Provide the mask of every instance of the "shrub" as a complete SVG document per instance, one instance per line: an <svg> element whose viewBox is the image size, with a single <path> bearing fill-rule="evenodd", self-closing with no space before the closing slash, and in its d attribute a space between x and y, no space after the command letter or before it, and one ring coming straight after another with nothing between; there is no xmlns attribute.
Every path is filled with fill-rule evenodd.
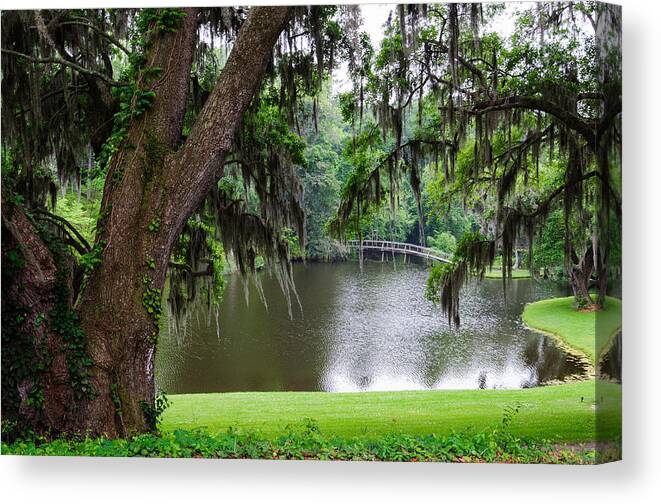
<svg viewBox="0 0 661 504"><path fill-rule="evenodd" d="M435 249L443 253L452 254L455 252L457 245L457 241L455 237L448 232L442 232L434 236L429 237L428 241L430 246Z"/></svg>

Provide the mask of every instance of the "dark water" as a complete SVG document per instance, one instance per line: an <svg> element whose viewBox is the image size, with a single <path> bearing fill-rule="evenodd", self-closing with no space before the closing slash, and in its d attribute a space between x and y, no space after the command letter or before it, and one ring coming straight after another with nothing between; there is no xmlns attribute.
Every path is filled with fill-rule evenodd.
<svg viewBox="0 0 661 504"><path fill-rule="evenodd" d="M603 356L599 364L599 370L602 376L618 383L622 383L622 332L620 331L614 338L612 343Z"/></svg>
<svg viewBox="0 0 661 504"><path fill-rule="evenodd" d="M302 314L294 302L293 319L289 318L286 304L276 281L261 273L263 288L269 304L266 309L252 284L247 307L241 280L236 276L229 277L217 324L214 314L201 309L192 317L185 335L163 330L157 355L157 383L167 394L226 391L278 391L282 390L331 391L503 388L523 388L582 372L580 363L555 346L551 339L524 328L520 319L524 304L551 296L567 295L553 286L527 280L514 280L509 287L505 303L500 280L488 280L470 285L463 293L461 309L462 327L458 330L450 329L440 310L422 297L428 270L413 264L399 265L367 261L362 272L356 263L294 265L295 280L302 307Z"/></svg>

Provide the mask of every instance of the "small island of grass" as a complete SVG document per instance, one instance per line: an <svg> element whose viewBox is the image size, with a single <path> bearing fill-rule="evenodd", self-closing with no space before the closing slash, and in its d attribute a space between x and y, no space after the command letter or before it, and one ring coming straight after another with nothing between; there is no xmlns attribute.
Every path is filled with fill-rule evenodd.
<svg viewBox="0 0 661 504"><path fill-rule="evenodd" d="M608 346L613 337L621 327L621 318L622 308L620 299L607 297L604 310L598 312L577 310L575 306L575 298L571 297L547 299L526 305L522 315L523 320L529 327L552 335L566 346L588 357L595 366L597 356L601 355Z"/></svg>

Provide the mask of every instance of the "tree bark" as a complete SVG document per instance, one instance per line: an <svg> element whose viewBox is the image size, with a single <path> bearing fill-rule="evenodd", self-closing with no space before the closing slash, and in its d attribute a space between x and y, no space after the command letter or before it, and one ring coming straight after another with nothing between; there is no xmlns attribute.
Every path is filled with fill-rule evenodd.
<svg viewBox="0 0 661 504"><path fill-rule="evenodd" d="M5 435L4 423L6 419L22 417L28 425L39 426L46 423L40 410L32 405L28 399L29 393L36 386L36 377L25 369L39 359L39 355L30 356L20 355L26 347L36 351L48 344L49 335L46 326L36 322L40 313L49 313L54 303L53 291L57 269L53 257L37 234L28 218L20 208L5 200L3 194L2 203L2 263L3 267L2 296L2 377L3 439ZM49 387L44 387L44 398L49 400L53 396ZM59 368L60 359L56 359L51 369ZM33 343L29 341L28 335L33 336Z"/></svg>
<svg viewBox="0 0 661 504"><path fill-rule="evenodd" d="M232 146L234 134L243 114L253 97L272 55L273 46L289 18L289 7L253 7L240 31L230 56L186 143L179 149L197 29L197 8L186 9L186 16L176 33L157 33L151 41L147 66L163 68L156 80L139 82L140 88L154 90L156 95L151 109L131 125L124 147L114 155L106 178L96 245L102 249L102 262L92 271L77 307L87 339L87 351L93 363L91 370L95 396L75 402L66 431L113 437L125 436L155 428L147 410L153 407L155 398L154 363L161 297L171 250L185 223L221 175L223 158Z"/></svg>
<svg viewBox="0 0 661 504"><path fill-rule="evenodd" d="M594 258L596 278L597 297L595 301L595 308L599 310L603 309L605 306L606 296L608 288L609 277L608 264L608 259L609 247L600 247L597 239L597 235L596 233L593 239Z"/></svg>
<svg viewBox="0 0 661 504"><path fill-rule="evenodd" d="M589 285L592 274L594 270L594 258L593 247L591 244L586 250L580 259L572 248L571 254L573 263L570 267L568 274L573 293L577 303L580 308L591 306L595 304L589 293Z"/></svg>

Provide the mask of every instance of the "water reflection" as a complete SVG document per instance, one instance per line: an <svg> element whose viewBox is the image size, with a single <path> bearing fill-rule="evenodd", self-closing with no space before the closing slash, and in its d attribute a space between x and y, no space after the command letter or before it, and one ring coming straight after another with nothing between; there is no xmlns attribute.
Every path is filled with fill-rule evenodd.
<svg viewBox="0 0 661 504"><path fill-rule="evenodd" d="M438 389L517 388L536 386L541 382L563 378L581 372L581 364L555 346L549 338L525 329L519 318L525 303L564 293L552 287L527 280L516 280L509 286L505 302L501 281L486 281L470 285L464 292L461 308L462 328L452 331L438 309L422 297L427 271L417 265L397 266L388 263L366 262L362 272L356 263L295 265L294 274L303 309L290 319L276 281L263 274L262 281L269 305L267 310L252 287L246 307L240 278L230 277L217 321L206 313L199 313L199 321L193 319L186 335L178 342L174 334L163 333L157 357L157 382L167 393L264 390L312 390L335 391Z"/></svg>
<svg viewBox="0 0 661 504"><path fill-rule="evenodd" d="M609 379L618 383L622 383L622 372L621 368L622 358L622 333L620 330L614 337L612 342L602 357L598 367L600 375L604 378Z"/></svg>

